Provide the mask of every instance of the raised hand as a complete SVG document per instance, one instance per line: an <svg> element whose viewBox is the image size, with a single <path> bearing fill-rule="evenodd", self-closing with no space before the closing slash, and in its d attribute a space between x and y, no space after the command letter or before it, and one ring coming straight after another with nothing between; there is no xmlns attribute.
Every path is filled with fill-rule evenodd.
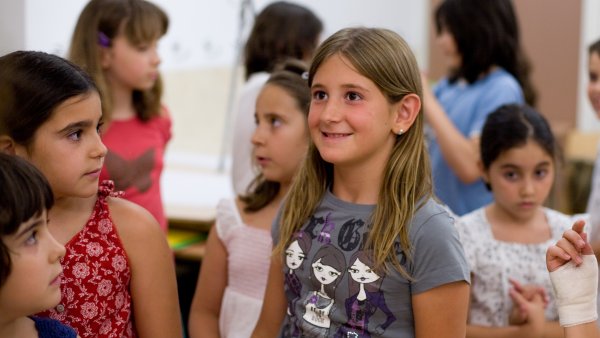
<svg viewBox="0 0 600 338"><path fill-rule="evenodd" d="M550 272L554 271L572 259L577 267L583 262L581 255L593 255L593 251L588 242L587 241L587 234L583 232L585 222L580 220L575 222L572 228L564 232L562 237L556 244L549 247L546 254L546 263L548 271Z"/></svg>

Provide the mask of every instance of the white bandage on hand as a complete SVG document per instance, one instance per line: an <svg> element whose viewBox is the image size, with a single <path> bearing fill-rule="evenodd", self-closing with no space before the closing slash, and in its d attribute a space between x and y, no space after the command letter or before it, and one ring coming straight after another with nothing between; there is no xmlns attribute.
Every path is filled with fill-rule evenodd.
<svg viewBox="0 0 600 338"><path fill-rule="evenodd" d="M577 267L572 260L568 262L558 269L550 273L550 277L553 285L559 316L560 325L566 327L595 321L598 317L597 312L598 268L596 257L593 255L582 255L583 263Z"/></svg>

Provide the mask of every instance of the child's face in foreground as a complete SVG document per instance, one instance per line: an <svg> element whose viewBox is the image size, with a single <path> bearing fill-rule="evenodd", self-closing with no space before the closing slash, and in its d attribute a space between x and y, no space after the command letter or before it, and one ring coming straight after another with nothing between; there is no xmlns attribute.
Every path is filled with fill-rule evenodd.
<svg viewBox="0 0 600 338"><path fill-rule="evenodd" d="M598 117L600 118L600 54L594 52L590 54L589 59L588 72L589 70L589 80L587 90L588 95L590 102Z"/></svg>
<svg viewBox="0 0 600 338"><path fill-rule="evenodd" d="M496 205L504 212L514 219L519 220L526 220L534 216L539 207L544 203L552 187L554 176L554 166L552 157L535 141L528 140L525 145L509 149L500 154L491 164L484 176L491 186Z"/></svg>
<svg viewBox="0 0 600 338"><path fill-rule="evenodd" d="M308 134L306 128L306 116L298 106L297 100L278 85L268 84L263 87L256 101L256 128L252 138L255 160L261 168L262 173L267 180L287 184L291 181L307 151L308 145Z"/></svg>
<svg viewBox="0 0 600 338"><path fill-rule="evenodd" d="M315 74L311 90L312 97L308 122L312 139L324 160L335 165L348 166L362 166L366 163L378 167L387 162L395 142L396 136L392 131L396 115L392 112L395 106L389 104L386 98L373 81L357 72L348 60L337 54L331 56L321 64Z"/></svg>
<svg viewBox="0 0 600 338"><path fill-rule="evenodd" d="M64 197L90 197L97 193L99 176L107 150L101 141L98 131L100 121L102 114L99 96L95 91L87 95L77 96L66 100L55 109L51 117L36 130L32 144L28 147L16 146L16 154L28 160L40 170L48 180L57 199Z"/></svg>
<svg viewBox="0 0 600 338"><path fill-rule="evenodd" d="M2 239L9 251L12 264L12 269L5 284L0 287L0 313L11 314L16 318L29 315L54 307L59 303L61 298L60 289L60 275L62 271L60 259L65 253L65 248L54 239L48 230L46 210L40 215L33 216L29 221L22 223L16 233L6 236Z"/></svg>

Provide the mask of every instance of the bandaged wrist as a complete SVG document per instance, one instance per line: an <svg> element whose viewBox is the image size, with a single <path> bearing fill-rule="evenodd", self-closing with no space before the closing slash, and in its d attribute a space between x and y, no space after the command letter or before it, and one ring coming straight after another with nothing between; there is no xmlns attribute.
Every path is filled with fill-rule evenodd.
<svg viewBox="0 0 600 338"><path fill-rule="evenodd" d="M597 318L597 310L598 268L595 255L582 255L583 262L580 266L576 266L572 260L568 262L558 269L550 273L550 277L553 285L559 316L560 325L566 327L595 321Z"/></svg>

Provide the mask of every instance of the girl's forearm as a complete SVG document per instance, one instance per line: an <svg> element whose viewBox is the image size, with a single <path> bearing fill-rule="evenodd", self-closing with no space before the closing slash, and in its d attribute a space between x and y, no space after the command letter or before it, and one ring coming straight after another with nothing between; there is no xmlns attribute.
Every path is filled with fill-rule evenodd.
<svg viewBox="0 0 600 338"><path fill-rule="evenodd" d="M591 322L587 323L564 328L564 338L600 338L600 332L596 322Z"/></svg>

